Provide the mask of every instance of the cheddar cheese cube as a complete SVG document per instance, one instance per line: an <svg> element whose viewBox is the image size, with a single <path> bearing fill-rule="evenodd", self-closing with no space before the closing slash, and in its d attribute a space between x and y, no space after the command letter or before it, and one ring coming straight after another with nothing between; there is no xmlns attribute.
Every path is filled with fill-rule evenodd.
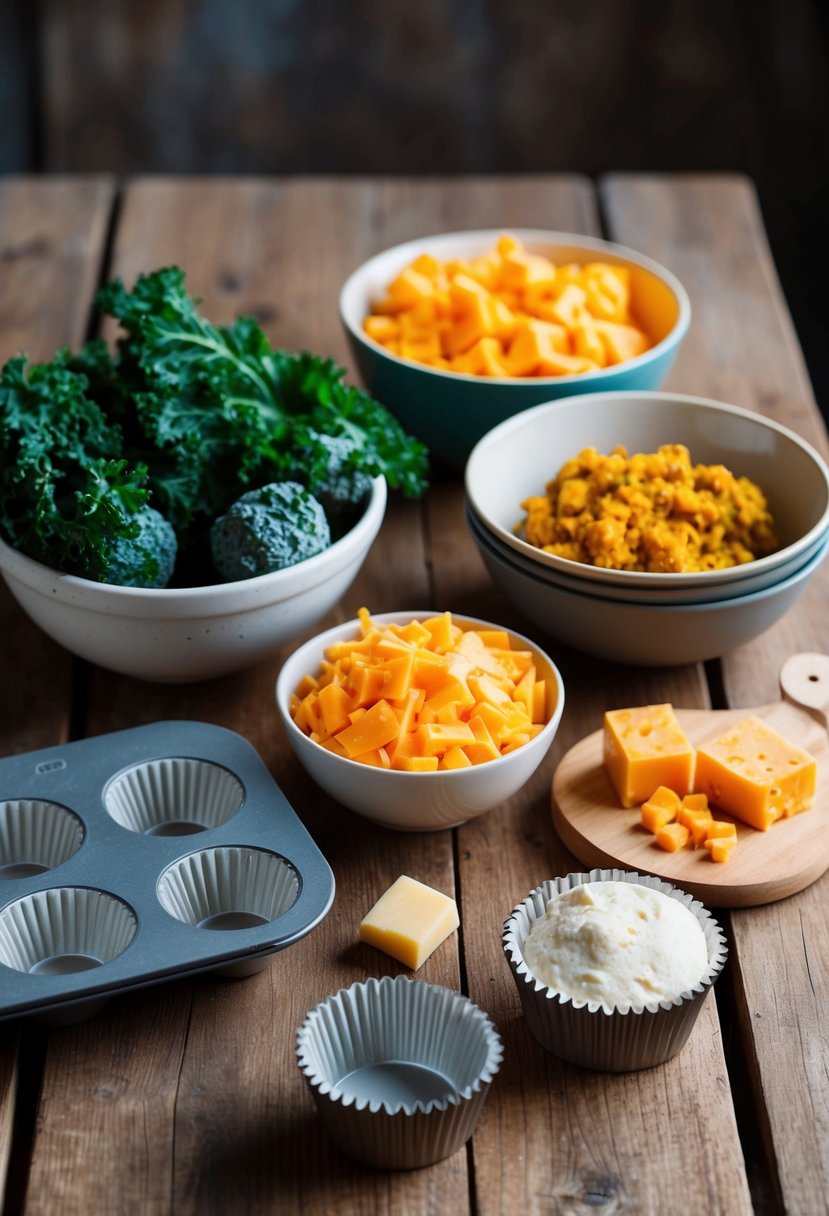
<svg viewBox="0 0 829 1216"><path fill-rule="evenodd" d="M641 824L650 831L656 833L658 829L676 820L680 809L680 799L675 791L665 786L659 786L648 800L642 804L640 812Z"/></svg>
<svg viewBox="0 0 829 1216"><path fill-rule="evenodd" d="M705 841L704 846L709 853L712 861L722 863L727 862L730 858L732 852L736 844L736 837L732 838L729 837L719 838L714 837Z"/></svg>
<svg viewBox="0 0 829 1216"><path fill-rule="evenodd" d="M678 823L672 822L659 827L655 834L655 842L662 849L669 852L675 852L685 847L689 838L689 829Z"/></svg>
<svg viewBox="0 0 829 1216"><path fill-rule="evenodd" d="M388 888L363 919L359 927L359 940L378 948L416 971L443 941L460 925L456 903L452 898L406 875L402 875Z"/></svg>
<svg viewBox="0 0 829 1216"><path fill-rule="evenodd" d="M778 819L790 817L811 807L815 798L817 766L811 755L786 739L757 716L749 716L716 738L698 747L695 788L707 795L710 802L758 830L766 830Z"/></svg>
<svg viewBox="0 0 829 1216"><path fill-rule="evenodd" d="M677 719L672 706L666 703L634 708L607 711L604 716L603 745L604 765L622 806L628 808L647 801L659 786L666 786L682 797L691 791L694 767L694 751Z"/></svg>

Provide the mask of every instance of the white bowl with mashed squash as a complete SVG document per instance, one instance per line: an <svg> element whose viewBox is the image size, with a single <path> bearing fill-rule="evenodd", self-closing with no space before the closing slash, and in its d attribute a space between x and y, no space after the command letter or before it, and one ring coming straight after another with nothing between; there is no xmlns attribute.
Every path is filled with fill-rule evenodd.
<svg viewBox="0 0 829 1216"><path fill-rule="evenodd" d="M583 588L599 595L608 583L627 591L704 589L738 582L745 577L767 576L772 583L829 533L829 469L819 452L794 432L757 413L708 399L661 392L613 392L561 399L529 409L494 428L477 443L467 462L465 480L468 506L475 520L496 540L533 564L540 574L562 574L588 585ZM694 466L723 466L737 478L748 478L765 496L777 536L777 547L749 561L716 569L670 571L620 569L573 559L531 544L522 533L525 500L540 496L565 464L588 448L607 456L621 445L629 455L656 453L662 445L684 445Z"/></svg>
<svg viewBox="0 0 829 1216"><path fill-rule="evenodd" d="M723 932L709 912L689 895L659 879L620 870L595 870L544 882L513 910L505 924L503 945L529 1029L543 1047L568 1062L600 1071L630 1071L655 1066L677 1054L687 1041L707 993L724 966L727 952Z"/></svg>

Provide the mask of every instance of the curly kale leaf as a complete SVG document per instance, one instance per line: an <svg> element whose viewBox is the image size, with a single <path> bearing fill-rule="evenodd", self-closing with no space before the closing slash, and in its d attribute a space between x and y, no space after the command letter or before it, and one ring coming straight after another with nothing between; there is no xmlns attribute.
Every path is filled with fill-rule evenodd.
<svg viewBox="0 0 829 1216"><path fill-rule="evenodd" d="M8 541L28 555L52 567L94 578L105 568L108 541L111 537L132 535L134 527L130 517L146 499L146 470L130 468L119 458L121 441L119 429L109 424L99 406L88 398L86 376L70 369L71 355L62 349L49 364L29 366L24 355L10 359L0 374L0 529Z"/></svg>
<svg viewBox="0 0 829 1216"><path fill-rule="evenodd" d="M155 500L177 527L184 528L196 517L215 517L248 488L295 475L302 462L324 463L329 457L318 436L347 437L354 446L353 468L370 476L384 474L390 485L413 497L426 489L427 455L424 446L406 434L390 413L362 390L343 384L344 370L328 360L273 349L255 319L241 316L228 326L215 326L199 314L197 301L186 294L184 273L175 266L139 277L131 293L116 279L97 295L98 307L119 321L125 335L119 344L118 373L122 384L131 384L141 438L128 434L127 450L134 458L147 460Z"/></svg>

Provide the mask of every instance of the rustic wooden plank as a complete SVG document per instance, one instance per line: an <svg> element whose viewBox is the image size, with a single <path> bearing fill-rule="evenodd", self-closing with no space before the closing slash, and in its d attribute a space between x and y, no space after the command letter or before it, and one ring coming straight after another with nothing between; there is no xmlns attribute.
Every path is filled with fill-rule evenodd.
<svg viewBox="0 0 829 1216"><path fill-rule="evenodd" d="M358 921L383 889L404 871L450 893L454 888L451 833L406 836L377 828L324 798L296 766L276 719L272 693L278 662L201 686L157 687L96 672L91 686L87 730L92 734L155 719L189 717L212 721L240 731L256 746L332 864L338 885L334 911L312 935L276 958L270 968L244 981L183 983L116 1004L93 1024L97 1050L89 1050L86 1028L66 1029L48 1054L29 1192L31 1212L47 1211L59 1186L64 1212L81 1211L94 1184L94 1210L269 1212L276 1200L284 1211L382 1211L465 1210L469 1187L465 1153L428 1171L391 1175L367 1172L337 1152L320 1129L294 1059L294 1031L308 1009L324 996L367 975L398 974L404 968L355 940ZM417 212L392 206L383 184L319 182L149 180L126 190L113 267L129 281L137 272L175 261L187 270L190 289L203 297L206 313L220 322L241 311L258 313L275 342L340 355L344 350L336 310L336 288L350 269L377 247L411 235ZM430 596L418 504L395 502L363 571L331 620L351 616L363 602L374 610L427 604ZM450 942L423 966L422 977L457 988L459 984L457 946ZM135 1103L100 1102L88 1099L101 1083L101 1051ZM153 1135L135 1136L134 1105L147 1110L152 1087ZM90 1182L89 1160L95 1158L97 1176Z"/></svg>
<svg viewBox="0 0 829 1216"><path fill-rule="evenodd" d="M114 193L113 183L105 178L44 180L39 178L10 176L0 180L0 271L4 286L0 297L0 364L23 349L34 359L49 358L61 344L79 344L83 339L91 301L104 254L106 230ZM5 755L51 745L68 737L72 672L71 656L49 640L22 612L4 585L0 582L0 655L6 682L5 694L0 702L0 754ZM22 1164L10 1156L17 1073L18 1035L5 1035L0 1055L0 1195L4 1188L7 1170Z"/></svg>
<svg viewBox="0 0 829 1216"><path fill-rule="evenodd" d="M722 1100L725 1072L715 1001L709 998L685 1052L662 1069L621 1077L598 1075L567 1066L545 1053L528 1034L500 942L501 924L514 905L542 880L583 868L559 843L550 816L550 786L556 763L572 744L598 727L607 704L672 699L676 704L708 706L707 691L701 667L694 665L661 672L604 664L547 640L547 646L572 691L552 753L524 789L508 804L458 829L459 880L464 951L470 995L492 1014L504 1037L507 1057L473 1143L477 1199L481 1212L585 1212L606 1204L607 1210L745 1212L749 1209L741 1151L731 1104ZM457 483L444 482L429 495L430 545L438 608L464 611L545 640L494 590L463 521L463 496ZM522 224L574 231L599 231L591 195L581 184L553 186L547 179L525 185L520 213ZM466 227L479 226L475 209L465 192ZM647 1127L671 1129L654 1146ZM516 223L505 209L491 224ZM686 1151L688 1142L699 1146L706 1160ZM693 1101L679 1101L678 1094L693 1095Z"/></svg>
<svg viewBox="0 0 829 1216"><path fill-rule="evenodd" d="M19 1031L15 1030L10 1034L6 1035L0 1047L0 1194L4 1192L12 1145L13 1131L17 1097L18 1077Z"/></svg>
<svg viewBox="0 0 829 1216"><path fill-rule="evenodd" d="M795 429L826 453L826 439L768 249L752 185L740 178L611 177L603 186L612 233L627 243L645 248L676 272L690 292L695 318L671 383L676 389L731 401L762 412ZM829 883L825 877L807 891L780 904L732 914L733 968L743 1031L749 1050L761 1129L773 1147L773 1162L786 1211L805 1214L825 1210L825 1182L829 1152L829 1095L825 1080L829 1063L826 994L827 985L825 904ZM777 674L784 659L796 651L829 650L829 636L824 607L829 581L829 570L822 568L804 598L768 634L722 659L727 702L734 706L761 704L778 696Z"/></svg>

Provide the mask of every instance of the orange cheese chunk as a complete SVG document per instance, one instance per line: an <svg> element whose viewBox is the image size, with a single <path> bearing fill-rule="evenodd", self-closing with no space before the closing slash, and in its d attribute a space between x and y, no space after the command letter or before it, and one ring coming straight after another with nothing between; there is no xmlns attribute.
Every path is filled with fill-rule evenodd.
<svg viewBox="0 0 829 1216"><path fill-rule="evenodd" d="M303 676L290 699L290 711L297 726L315 742L338 755L377 767L416 772L463 768L501 757L529 743L543 728L555 706L555 685L538 670L532 651L512 648L510 636L502 630L462 629L448 613L400 624L375 625L365 608L358 613L358 637L328 646L318 674Z"/></svg>
<svg viewBox="0 0 829 1216"><path fill-rule="evenodd" d="M708 851L712 861L722 863L727 862L730 858L732 852L736 844L736 837L734 838L712 838L705 841L704 846Z"/></svg>
<svg viewBox="0 0 829 1216"><path fill-rule="evenodd" d="M683 796L691 791L694 765L694 751L675 715L672 706L668 703L634 708L607 711L604 716L603 749L604 765L622 806L628 808L648 800L659 786L665 786Z"/></svg>
<svg viewBox="0 0 829 1216"><path fill-rule="evenodd" d="M811 807L815 798L817 767L814 758L802 749L791 743L757 716L750 716L714 739L698 747L695 788L706 794L710 802L758 830L766 830L776 821L799 813Z"/></svg>
<svg viewBox="0 0 829 1216"><path fill-rule="evenodd" d="M665 851L675 852L684 847L688 843L689 835L688 829L679 823L673 822L659 827L655 834L656 844Z"/></svg>
<svg viewBox="0 0 829 1216"><path fill-rule="evenodd" d="M680 809L680 800L678 795L672 790L664 786L659 786L648 800L642 804L640 814L642 825L655 834L658 829L676 820Z"/></svg>
<svg viewBox="0 0 829 1216"><path fill-rule="evenodd" d="M359 927L359 940L379 948L412 969L417 970L443 941L460 925L456 903L452 898L410 877L402 875L388 888L363 919Z"/></svg>

